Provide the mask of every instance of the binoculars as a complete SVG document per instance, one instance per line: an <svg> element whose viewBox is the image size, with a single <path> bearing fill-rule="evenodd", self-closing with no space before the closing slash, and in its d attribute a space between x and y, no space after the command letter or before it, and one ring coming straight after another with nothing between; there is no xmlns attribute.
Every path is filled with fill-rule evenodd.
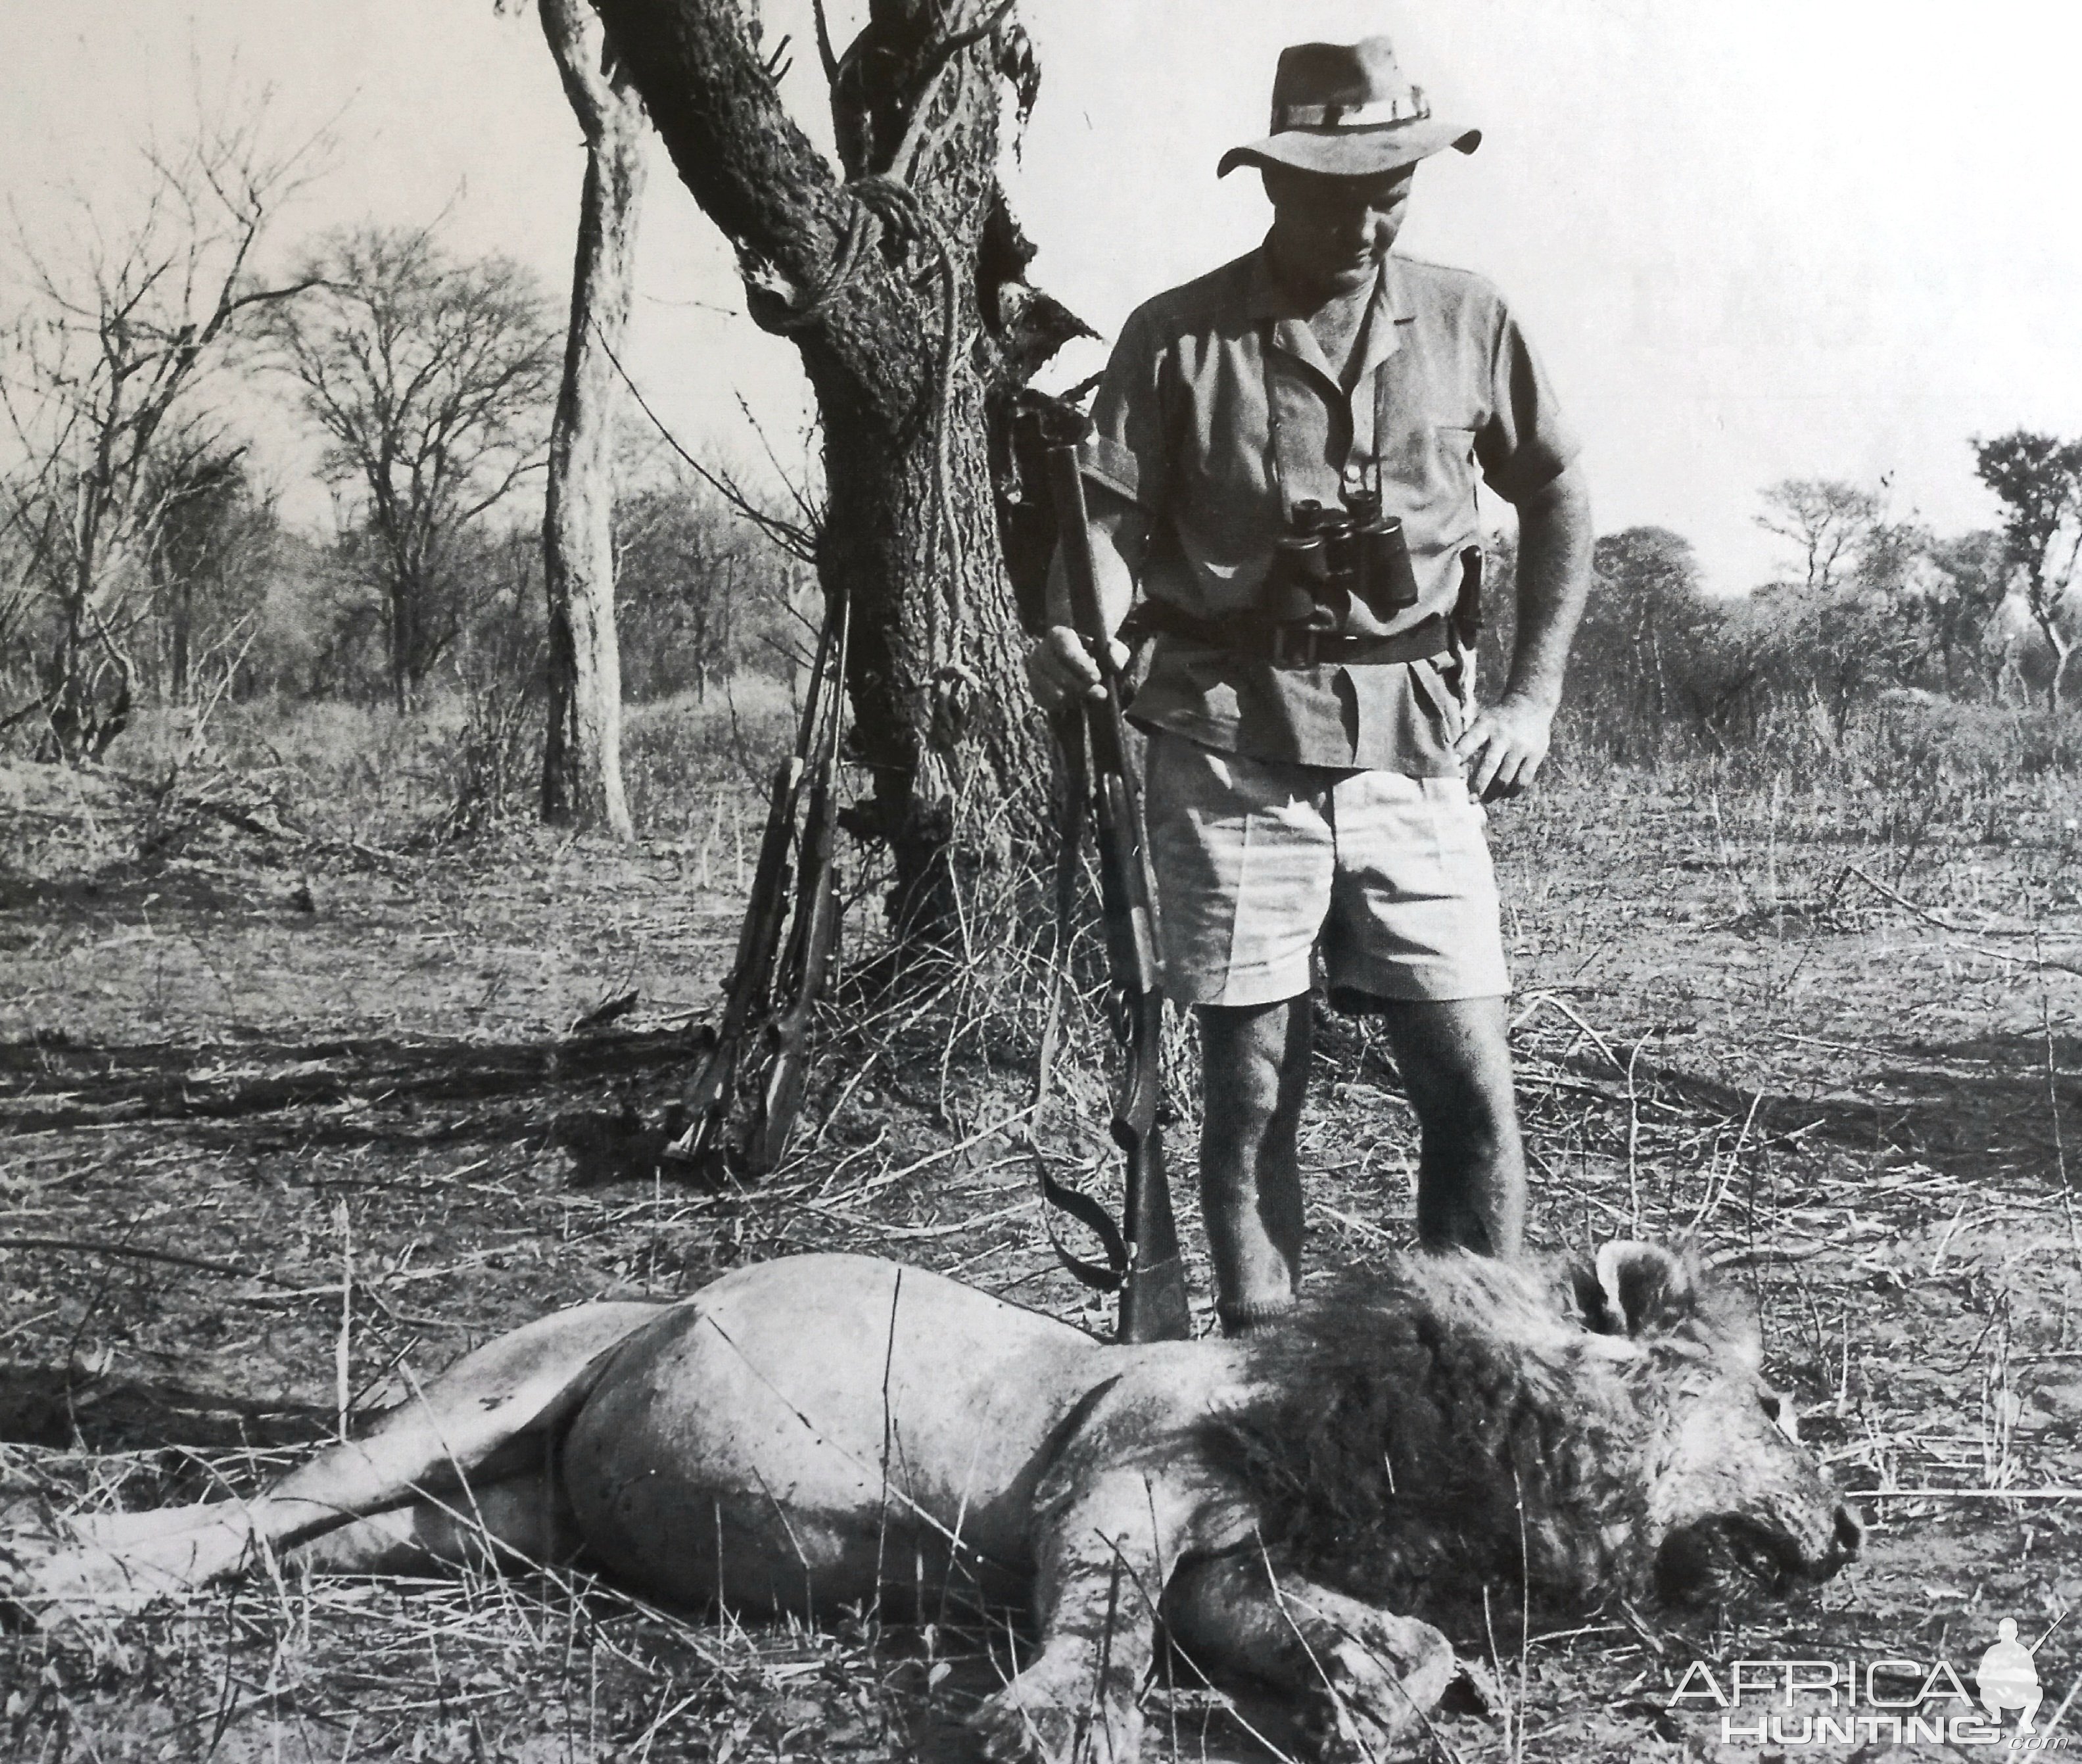
<svg viewBox="0 0 2082 1764"><path fill-rule="evenodd" d="M1381 621L1415 604L1419 597L1400 519L1382 513L1380 495L1372 492L1344 495L1342 508L1327 508L1313 500L1300 501L1292 511L1288 528L1279 538L1264 587L1262 610L1283 652L1289 641L1343 631L1354 601Z"/></svg>

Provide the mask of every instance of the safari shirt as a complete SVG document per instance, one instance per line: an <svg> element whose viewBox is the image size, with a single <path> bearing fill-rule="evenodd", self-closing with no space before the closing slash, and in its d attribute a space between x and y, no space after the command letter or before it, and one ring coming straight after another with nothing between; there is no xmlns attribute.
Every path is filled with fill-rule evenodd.
<svg viewBox="0 0 2082 1764"><path fill-rule="evenodd" d="M1495 289L1473 273L1392 255L1383 262L1360 340L1360 365L1347 395L1309 329L1306 306L1274 280L1262 248L1142 305L1126 322L1097 394L1082 462L1087 478L1136 504L1149 520L1141 592L1206 620L1253 610L1288 510L1305 500L1334 507L1341 489L1370 489L1378 472L1384 513L1401 518L1420 599L1384 623L1355 600L1345 630L1357 635L1389 635L1453 609L1461 583L1463 551L1481 544L1476 474L1506 500L1521 501L1557 477L1577 451L1530 347ZM1157 636L1133 704L1134 720L1223 751L1321 766L1443 777L1460 770L1450 745L1460 730L1462 670L1431 661L1284 666L1165 632Z"/></svg>

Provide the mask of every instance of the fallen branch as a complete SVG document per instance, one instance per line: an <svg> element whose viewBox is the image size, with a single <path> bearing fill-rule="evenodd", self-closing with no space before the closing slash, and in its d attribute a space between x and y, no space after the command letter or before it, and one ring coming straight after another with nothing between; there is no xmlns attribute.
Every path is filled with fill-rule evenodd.
<svg viewBox="0 0 2082 1764"><path fill-rule="evenodd" d="M2048 1488L2023 1489L1998 1489L1962 1488L1849 1490L1848 1498L1857 1500L1908 1499L1964 1500L2082 1500L2082 1488Z"/></svg>
<svg viewBox="0 0 2082 1764"><path fill-rule="evenodd" d="M272 1272L236 1264L95 1239L11 1236L0 1237L0 1249L101 1255L184 1268L276 1287L283 1299L339 1295L340 1283L318 1287L301 1287ZM366 1283L357 1283L355 1290L394 1322L406 1326L461 1330L476 1327L469 1322L399 1310L391 1305L382 1292Z"/></svg>
<svg viewBox="0 0 2082 1764"><path fill-rule="evenodd" d="M172 808L212 817L254 837L279 842L301 850L347 859L394 876L407 876L414 873L411 861L400 855L355 839L314 833L281 821L279 808L271 800L263 804L276 818L264 821L253 810L203 794L181 791L105 766L100 774L116 783L151 799L157 808Z"/></svg>
<svg viewBox="0 0 2082 1764"><path fill-rule="evenodd" d="M1846 880L1854 876L1876 892L1934 926L1954 933L1971 932L1975 927L1962 926L1917 905L1892 887L1878 880L1857 864L1846 863L1840 871L1823 909L1831 910Z"/></svg>
<svg viewBox="0 0 2082 1764"><path fill-rule="evenodd" d="M21 1250L102 1255L179 1266L287 1288L291 1283L267 1272L238 1264L99 1239L12 1236L0 1237L0 1250Z"/></svg>

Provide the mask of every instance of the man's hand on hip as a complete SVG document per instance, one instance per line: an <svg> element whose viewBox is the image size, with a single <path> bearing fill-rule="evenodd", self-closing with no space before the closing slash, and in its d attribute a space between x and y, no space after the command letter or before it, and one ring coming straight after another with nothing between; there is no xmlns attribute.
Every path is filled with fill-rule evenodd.
<svg viewBox="0 0 2082 1764"><path fill-rule="evenodd" d="M1481 708L1455 745L1455 753L1466 767L1471 795L1483 802L1518 795L1531 786L1549 749L1553 711L1536 703L1507 694L1494 703Z"/></svg>
<svg viewBox="0 0 2082 1764"><path fill-rule="evenodd" d="M1029 649L1025 663L1033 694L1044 711L1052 714L1072 699L1102 698L1105 689L1099 669L1085 641L1070 626L1051 625ZM1115 667L1125 669L1130 658L1127 647L1117 639L1109 639Z"/></svg>

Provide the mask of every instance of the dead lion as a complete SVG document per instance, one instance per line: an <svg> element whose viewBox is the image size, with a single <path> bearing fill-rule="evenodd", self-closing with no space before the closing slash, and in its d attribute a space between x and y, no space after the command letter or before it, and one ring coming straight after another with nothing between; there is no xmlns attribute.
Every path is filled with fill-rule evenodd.
<svg viewBox="0 0 2082 1764"><path fill-rule="evenodd" d="M273 1549L346 1572L384 1572L466 1559L493 1543L537 1563L575 1555L657 1598L778 1610L937 1592L950 1574L988 1597L1031 1589L1040 1652L974 1716L994 1758L1132 1760L1158 1623L1204 1669L1263 1679L1302 1699L1326 1757L1393 1752L1422 1721L1456 1671L1445 1635L1456 1592L1523 1573L1540 1593L1583 1600L1613 1590L1686 1595L1740 1569L1772 1582L1826 1578L1858 1551L1861 1524L1794 1438L1789 1413L1759 1376L1756 1329L1737 1298L1661 1248L1616 1243L1551 1288L1526 1271L1464 1255L1399 1260L1379 1279L1335 1287L1271 1338L1117 1347L940 1277L863 1257L808 1255L737 1271L679 1304L593 1303L539 1319L470 1354L361 1441L328 1449L262 1498L99 1519L56 1551L14 1538L18 1602L50 1614L196 1586Z"/></svg>

